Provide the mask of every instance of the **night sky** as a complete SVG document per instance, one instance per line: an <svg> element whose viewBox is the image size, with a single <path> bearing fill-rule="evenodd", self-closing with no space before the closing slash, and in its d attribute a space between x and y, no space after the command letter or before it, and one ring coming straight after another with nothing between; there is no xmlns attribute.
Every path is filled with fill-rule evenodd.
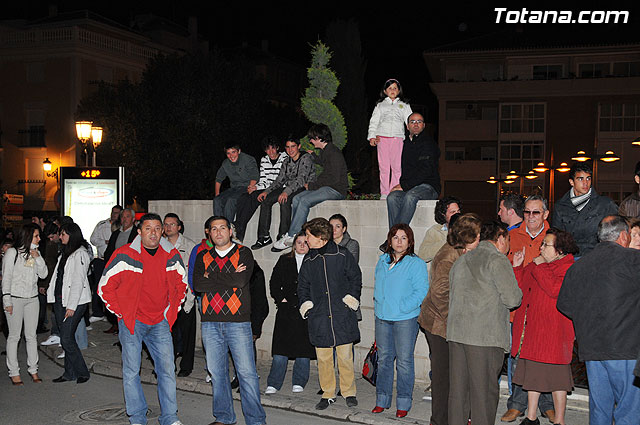
<svg viewBox="0 0 640 425"><path fill-rule="evenodd" d="M245 1L150 1L146 0L82 1L72 0L54 1L4 1L0 9L0 19L33 19L46 16L49 3L57 4L59 13L87 9L126 25L135 14L151 13L168 18L185 27L189 16L197 16L200 35L209 41L211 46L227 48L240 46L244 41L258 48L266 38L271 52L305 66L309 64L309 44L323 38L328 23L335 19L354 19L359 23L364 53L368 64L366 77L367 95L372 101L376 98L381 84L389 77L399 78L410 101L425 104L433 102L427 86L428 78L421 52L434 47L487 34L514 31L517 25L496 24L495 7L506 7L510 10L519 10L524 6L515 1L473 3L465 6L462 2L385 2L389 7L373 7L372 3L343 1L339 2L259 2L255 6ZM524 26L525 31L537 32L548 39L562 40L571 37L575 40L606 41L611 38L615 41L638 41L639 6L630 10L630 22L625 25L559 25L545 26L529 24ZM629 10L631 2L607 2L586 1L566 3L552 2L548 7L539 2L528 2L527 9L614 10Z"/></svg>

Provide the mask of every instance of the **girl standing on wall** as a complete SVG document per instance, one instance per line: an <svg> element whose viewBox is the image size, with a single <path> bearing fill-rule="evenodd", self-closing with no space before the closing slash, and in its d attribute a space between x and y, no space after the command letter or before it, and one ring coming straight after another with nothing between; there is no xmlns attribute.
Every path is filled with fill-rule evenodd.
<svg viewBox="0 0 640 425"><path fill-rule="evenodd" d="M405 129L408 117L412 114L410 105L404 102L402 87L397 79L389 79L384 84L380 94L380 99L373 112L370 120L368 132L368 139L371 146L377 146L380 181L380 187L381 199L385 199L393 187L399 184L401 173L401 159Z"/></svg>

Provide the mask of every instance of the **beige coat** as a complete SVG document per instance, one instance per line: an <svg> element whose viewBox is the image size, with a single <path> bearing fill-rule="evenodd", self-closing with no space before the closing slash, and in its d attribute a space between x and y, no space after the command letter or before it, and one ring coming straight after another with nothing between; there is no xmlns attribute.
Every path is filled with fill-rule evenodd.
<svg viewBox="0 0 640 425"><path fill-rule="evenodd" d="M499 347L508 353L510 346L510 333L509 314L510 310L520 305L522 293L518 286L512 266L505 255L498 251L490 241L481 241L477 248L459 258L450 270L450 292L449 313L447 321L447 340L463 344L488 347Z"/></svg>
<svg viewBox="0 0 640 425"><path fill-rule="evenodd" d="M437 253L447 242L447 230L443 230L443 225L439 224L435 224L428 229L418 251L418 256L428 263L432 261Z"/></svg>

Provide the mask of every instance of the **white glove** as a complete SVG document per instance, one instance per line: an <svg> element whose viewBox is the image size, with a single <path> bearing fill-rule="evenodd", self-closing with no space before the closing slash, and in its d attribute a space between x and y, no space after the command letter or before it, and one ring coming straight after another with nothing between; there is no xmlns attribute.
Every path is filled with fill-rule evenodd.
<svg viewBox="0 0 640 425"><path fill-rule="evenodd" d="M313 308L314 305L312 301L305 301L301 306L299 310L302 318L305 319L307 318L308 312L309 310Z"/></svg>
<svg viewBox="0 0 640 425"><path fill-rule="evenodd" d="M194 305L195 301L195 297L189 289L188 288L185 301L183 307L185 313L189 313L192 309Z"/></svg>
<svg viewBox="0 0 640 425"><path fill-rule="evenodd" d="M360 302L352 296L348 294L341 300L348 306L348 307L354 311L358 309Z"/></svg>

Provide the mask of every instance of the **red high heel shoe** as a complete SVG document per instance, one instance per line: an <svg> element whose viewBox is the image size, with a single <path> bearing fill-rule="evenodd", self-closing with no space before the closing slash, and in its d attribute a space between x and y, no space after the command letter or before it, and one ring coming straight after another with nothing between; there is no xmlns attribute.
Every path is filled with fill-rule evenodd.
<svg viewBox="0 0 640 425"><path fill-rule="evenodd" d="M401 418L407 416L408 412L409 411L403 410L397 410L396 415L396 417Z"/></svg>
<svg viewBox="0 0 640 425"><path fill-rule="evenodd" d="M375 414L383 412L385 409L379 406L375 406L372 410L372 413L376 413Z"/></svg>

